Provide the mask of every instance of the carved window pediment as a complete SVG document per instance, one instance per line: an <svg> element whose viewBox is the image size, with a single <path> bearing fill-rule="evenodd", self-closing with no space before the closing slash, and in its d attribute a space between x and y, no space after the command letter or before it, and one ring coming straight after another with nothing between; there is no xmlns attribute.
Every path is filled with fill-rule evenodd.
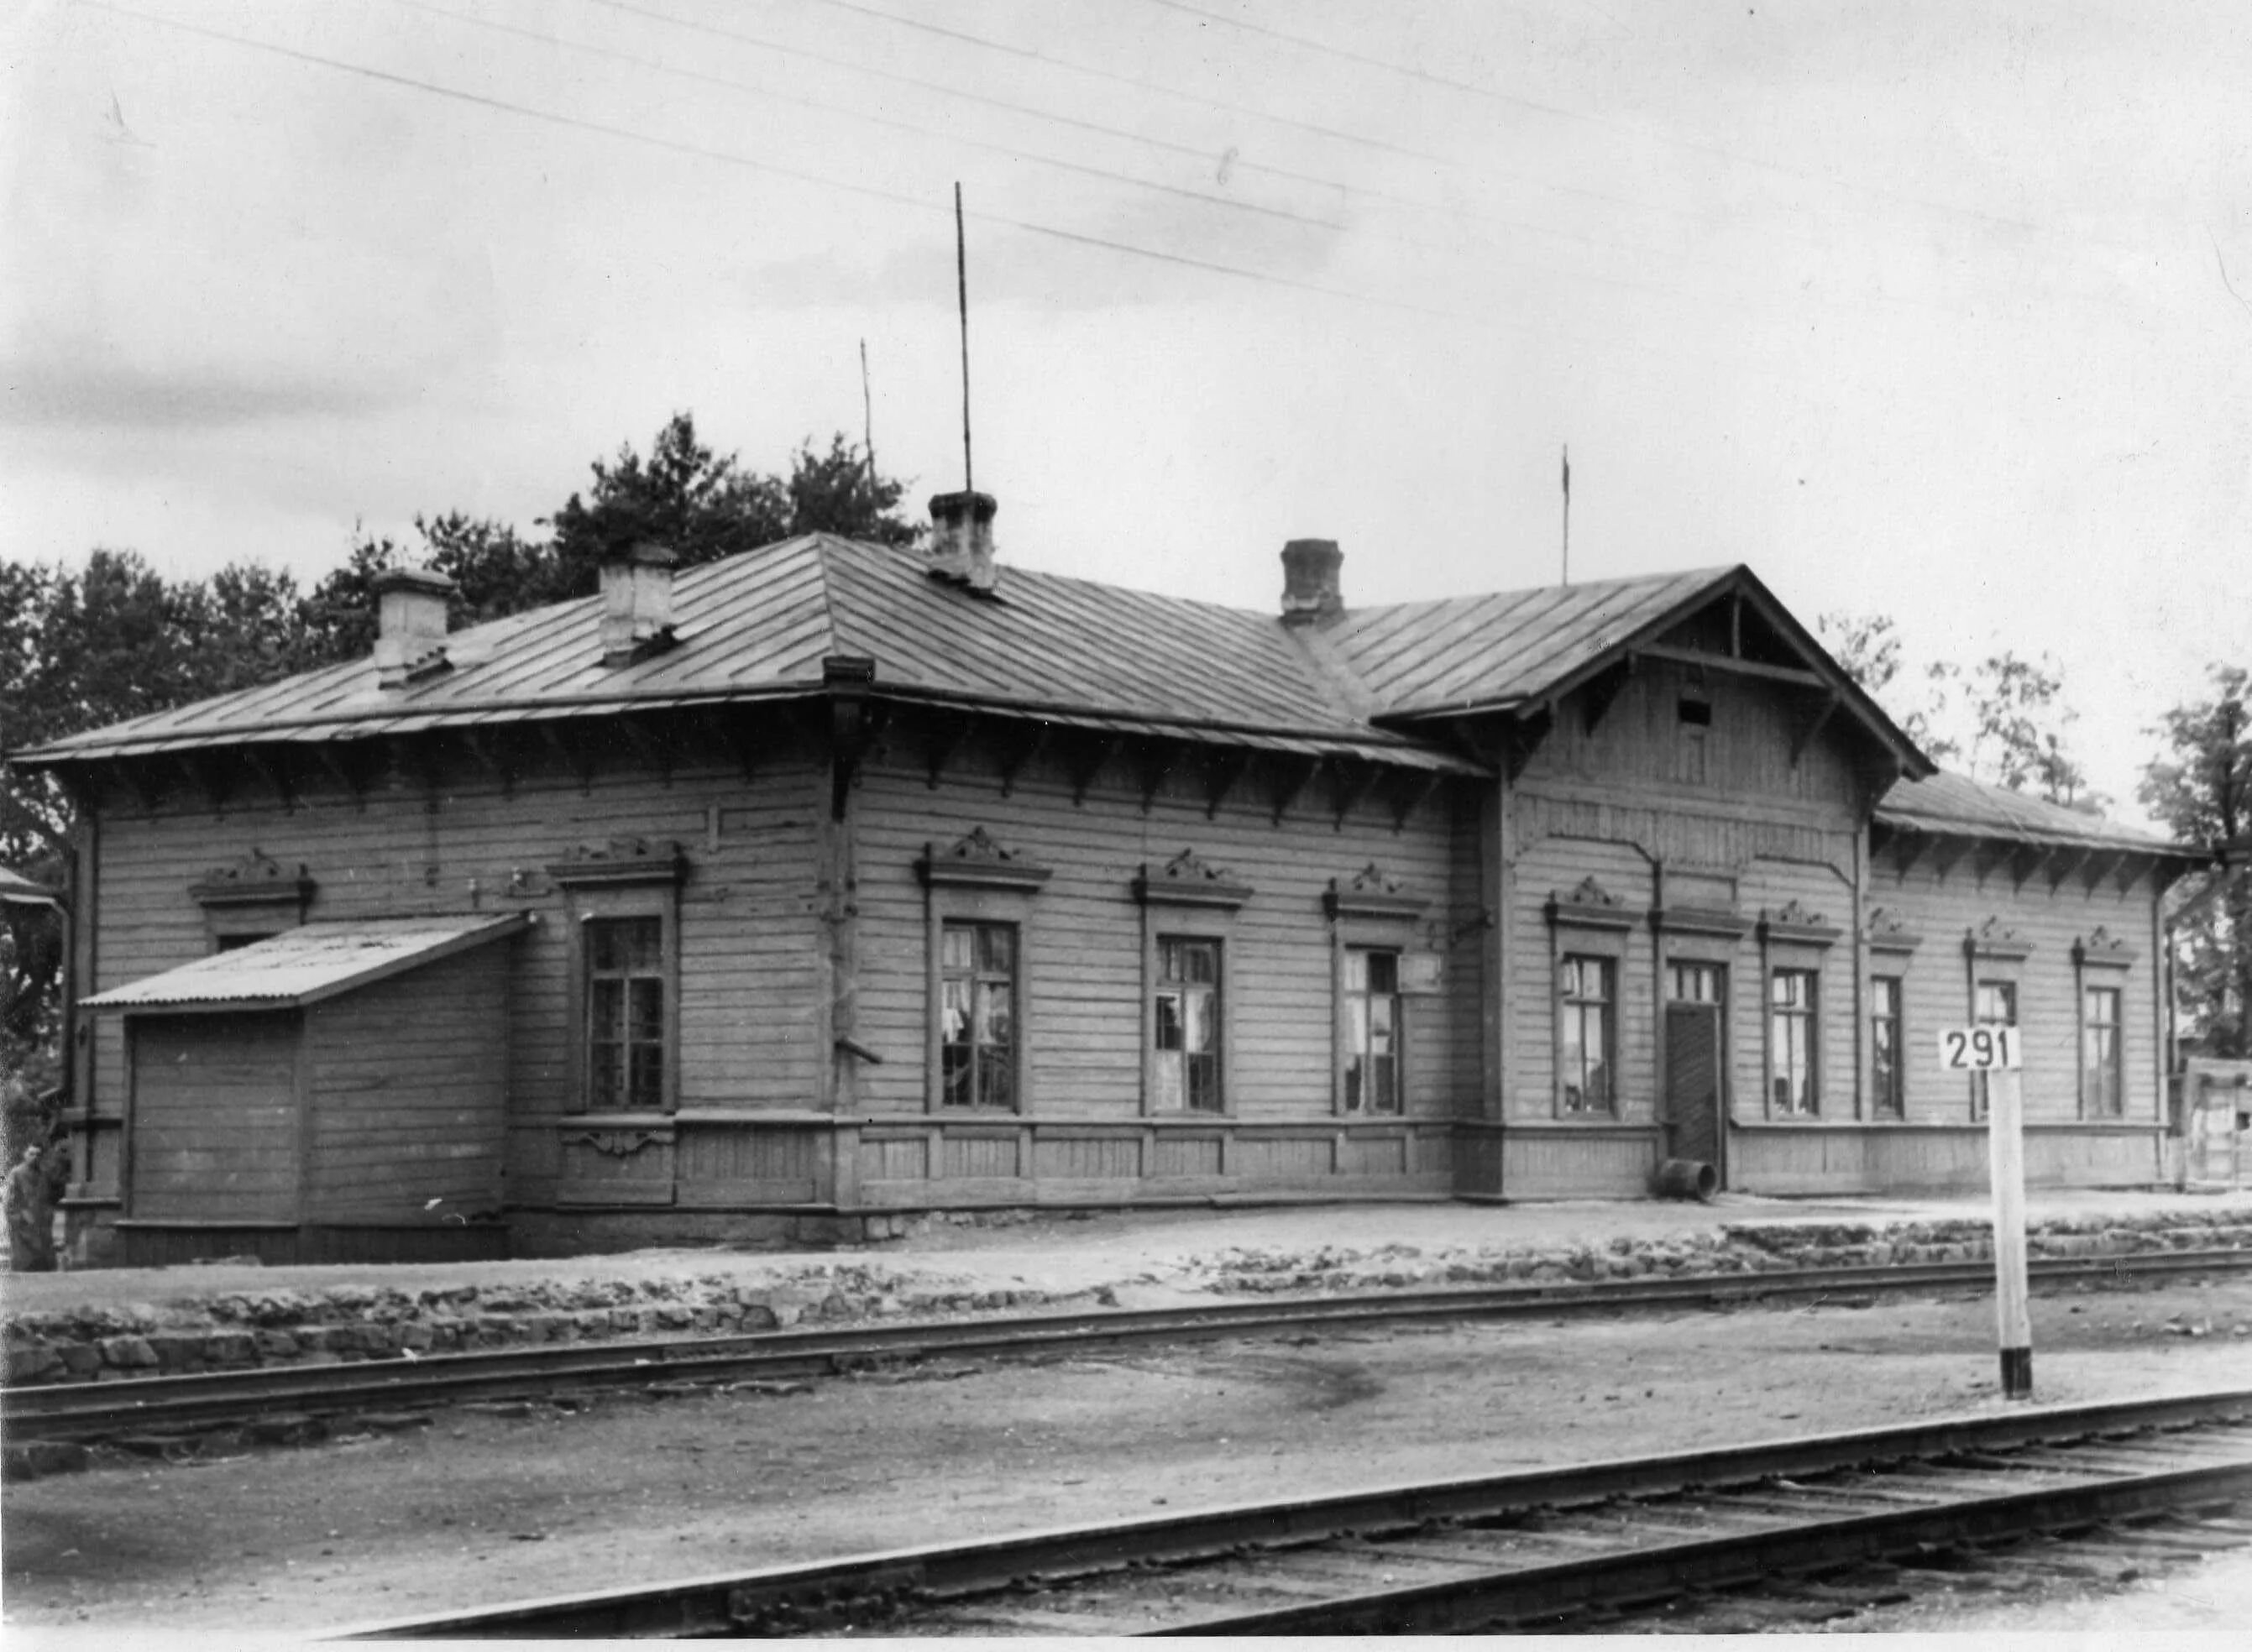
<svg viewBox="0 0 2252 1652"><path fill-rule="evenodd" d="M688 870L685 853L678 841L629 836L574 845L562 860L546 865L547 875L560 886L666 883L678 884Z"/></svg>
<svg viewBox="0 0 2252 1652"><path fill-rule="evenodd" d="M2029 956L2033 948L2033 943L2019 932L2005 924L1998 917L1991 917L1965 934L1964 950L1970 958L2020 961Z"/></svg>
<svg viewBox="0 0 2252 1652"><path fill-rule="evenodd" d="M1401 881L1385 873L1373 861L1348 880L1333 878L1324 898L1324 908L1331 918L1406 921L1419 916L1428 904L1426 899L1408 893Z"/></svg>
<svg viewBox="0 0 2252 1652"><path fill-rule="evenodd" d="M1874 949L1892 951L1912 951L1921 945L1924 936L1908 929L1899 913L1890 909L1879 906L1870 908L1867 928L1868 944Z"/></svg>
<svg viewBox="0 0 2252 1652"><path fill-rule="evenodd" d="M1694 934L1737 940L1751 931L1753 921L1734 910L1701 906L1671 906L1661 908L1654 916L1658 929L1669 933Z"/></svg>
<svg viewBox="0 0 2252 1652"><path fill-rule="evenodd" d="M1762 911L1761 924L1762 935L1769 941L1820 947L1833 945L1843 931L1838 927L1829 923L1823 914L1814 913L1795 899L1778 910Z"/></svg>
<svg viewBox="0 0 2252 1652"><path fill-rule="evenodd" d="M1623 929L1632 927L1637 919L1623 898L1611 894L1591 875L1571 891L1554 892L1546 908L1551 923L1593 927Z"/></svg>
<svg viewBox="0 0 2252 1652"><path fill-rule="evenodd" d="M2075 942L2073 952L2075 961L2085 967L2107 967L2125 968L2133 962L2137 954L2124 941L2111 934L2106 927L2100 926Z"/></svg>
<svg viewBox="0 0 2252 1652"><path fill-rule="evenodd" d="M1243 905L1254 892L1250 885L1235 880L1224 870L1208 864L1192 849L1187 848L1154 871L1146 864L1132 883L1136 899L1146 905L1171 905L1232 910Z"/></svg>
<svg viewBox="0 0 2252 1652"><path fill-rule="evenodd" d="M253 846L245 856L233 863L210 869L189 885L190 895L206 908L254 906L289 906L300 913L314 893L315 885L304 864L283 864Z"/></svg>
<svg viewBox="0 0 2252 1652"><path fill-rule="evenodd" d="M1025 862L1018 852L1003 847L980 825L944 850L927 843L925 855L916 863L918 872L926 885L945 885L1035 892L1052 877L1052 869Z"/></svg>

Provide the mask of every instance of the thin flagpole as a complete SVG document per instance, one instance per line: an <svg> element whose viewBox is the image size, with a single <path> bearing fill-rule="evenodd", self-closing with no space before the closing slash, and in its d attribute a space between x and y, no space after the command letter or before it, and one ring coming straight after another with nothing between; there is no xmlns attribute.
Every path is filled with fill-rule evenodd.
<svg viewBox="0 0 2252 1652"><path fill-rule="evenodd" d="M1562 583L1568 586L1570 578L1569 565L1569 515L1571 475L1568 456L1568 443L1563 448L1561 477L1562 482Z"/></svg>
<svg viewBox="0 0 2252 1652"><path fill-rule="evenodd" d="M957 233L957 280L961 335L963 395L963 427L964 457L964 492L975 491L971 450L970 371L967 314L966 256L961 184L955 184L955 204Z"/></svg>

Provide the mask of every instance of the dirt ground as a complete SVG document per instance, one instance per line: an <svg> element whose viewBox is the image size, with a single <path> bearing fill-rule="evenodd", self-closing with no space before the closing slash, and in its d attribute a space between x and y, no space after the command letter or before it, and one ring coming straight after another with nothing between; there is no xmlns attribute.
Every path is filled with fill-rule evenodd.
<svg viewBox="0 0 2252 1652"><path fill-rule="evenodd" d="M4 1616L11 1632L66 1625L101 1634L286 1633L504 1600L1185 1508L1884 1424L1997 1408L1991 1301L1985 1298L1352 1332L817 1382L798 1392L603 1399L585 1412L438 1410L432 1426L180 1465L115 1457L91 1471L8 1487L4 1504ZM2039 1296L2034 1304L2038 1398L2057 1405L2252 1384L2252 1282Z"/></svg>

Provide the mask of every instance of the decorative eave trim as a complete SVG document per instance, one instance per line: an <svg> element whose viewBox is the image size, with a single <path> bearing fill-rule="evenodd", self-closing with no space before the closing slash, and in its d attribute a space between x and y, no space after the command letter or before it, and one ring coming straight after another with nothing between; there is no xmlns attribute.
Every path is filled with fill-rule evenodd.
<svg viewBox="0 0 2252 1652"><path fill-rule="evenodd" d="M548 876L560 887L606 886L663 883L678 884L685 878L688 864L685 852L677 841L623 837L600 843L584 843L575 846L563 860L546 866Z"/></svg>
<svg viewBox="0 0 2252 1652"><path fill-rule="evenodd" d="M1355 919L1405 923L1420 916L1429 904L1426 899L1408 895L1400 881L1384 873L1373 861L1348 882L1332 878L1323 898L1325 913L1332 919Z"/></svg>
<svg viewBox="0 0 2252 1652"><path fill-rule="evenodd" d="M316 885L302 862L291 870L253 848L243 857L230 864L212 868L188 886L191 897L206 908L256 906L291 905L301 908L309 904Z"/></svg>
<svg viewBox="0 0 2252 1652"><path fill-rule="evenodd" d="M1966 956L1973 960L1983 959L2019 961L2029 957L2033 949L2033 944L2017 931L2006 926L1998 918L1990 918L1982 924L1966 932L1964 947Z"/></svg>
<svg viewBox="0 0 2252 1652"><path fill-rule="evenodd" d="M1753 920L1730 910L1692 906L1661 907L1651 914L1653 926L1663 933L1702 934L1738 941L1751 932L1754 926Z"/></svg>
<svg viewBox="0 0 2252 1652"><path fill-rule="evenodd" d="M2134 962L2138 954L2123 940L2110 934L2106 927L2100 926L2088 934L2075 941L2073 947L2073 956L2076 963L2083 967L2127 968Z"/></svg>
<svg viewBox="0 0 2252 1652"><path fill-rule="evenodd" d="M1141 904L1183 906L1232 911L1241 906L1254 893L1253 886L1233 880L1223 870L1206 864L1190 849L1185 849L1153 874L1146 862L1131 883L1135 899Z"/></svg>
<svg viewBox="0 0 2252 1652"><path fill-rule="evenodd" d="M1570 892L1555 893L1546 905L1546 913L1550 925L1624 930L1633 928L1637 915L1629 910L1624 900L1608 892L1592 875Z"/></svg>
<svg viewBox="0 0 2252 1652"><path fill-rule="evenodd" d="M942 852L933 843L927 843L924 855L915 862L918 875L927 886L963 886L1035 892L1053 876L1052 869L1020 861L1016 852L1003 848L978 826Z"/></svg>
<svg viewBox="0 0 2252 1652"><path fill-rule="evenodd" d="M1834 944L1844 932L1839 927L1827 923L1821 914L1811 913L1795 899L1777 912L1762 912L1759 927L1762 942L1826 947Z"/></svg>
<svg viewBox="0 0 2252 1652"><path fill-rule="evenodd" d="M1924 938L1921 934L1907 929L1896 913L1885 907L1878 906L1870 908L1866 937L1868 944L1873 950L1910 952L1920 947Z"/></svg>

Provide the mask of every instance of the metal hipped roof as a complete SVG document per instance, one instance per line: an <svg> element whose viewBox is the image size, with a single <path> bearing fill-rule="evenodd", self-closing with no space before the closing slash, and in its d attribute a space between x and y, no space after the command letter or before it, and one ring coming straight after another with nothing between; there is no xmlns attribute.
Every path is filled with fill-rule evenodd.
<svg viewBox="0 0 2252 1652"><path fill-rule="evenodd" d="M1892 786L1879 804L1873 816L1878 824L1895 830L2127 850L2202 860L2205 853L2143 830L1955 774L1942 772L1922 780L1903 780Z"/></svg>
<svg viewBox="0 0 2252 1652"><path fill-rule="evenodd" d="M214 954L83 1000L80 1008L137 1012L212 1012L281 1009L308 1005L528 928L531 920L518 913L311 922L245 947Z"/></svg>

